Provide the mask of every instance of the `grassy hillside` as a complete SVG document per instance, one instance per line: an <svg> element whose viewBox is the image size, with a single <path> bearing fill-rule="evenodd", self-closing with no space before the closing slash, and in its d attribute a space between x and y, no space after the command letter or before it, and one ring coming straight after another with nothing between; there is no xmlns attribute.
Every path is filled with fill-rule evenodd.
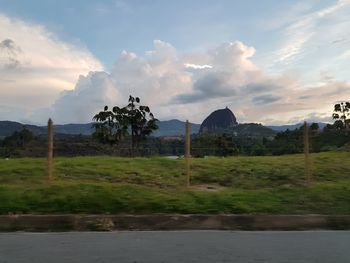
<svg viewBox="0 0 350 263"><path fill-rule="evenodd" d="M252 213L297 214L315 213L320 214L350 214L350 152L329 152L312 155L314 166L314 183L310 186L305 185L302 154L277 157L254 157L200 158L192 160L192 187L188 189L184 188L184 161L164 158L124 158L102 157L56 158L55 163L55 182L51 185L47 184L45 178L45 159L20 159L0 160L0 214L15 213Z"/></svg>

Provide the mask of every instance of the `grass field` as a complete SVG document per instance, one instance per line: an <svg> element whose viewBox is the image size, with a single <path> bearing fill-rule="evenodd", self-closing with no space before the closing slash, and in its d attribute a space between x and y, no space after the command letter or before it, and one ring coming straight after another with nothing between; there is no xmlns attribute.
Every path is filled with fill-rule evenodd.
<svg viewBox="0 0 350 263"><path fill-rule="evenodd" d="M185 189L184 160L174 160L166 158L135 158L93 157L55 158L54 183L48 186L45 176L45 159L20 159L0 160L0 214L17 213L149 213L240 213L265 214L350 214L350 152L326 152L312 155L313 163L313 183L308 187L305 182L302 155L295 155L272 157L252 157L202 158L192 159L192 187Z"/></svg>

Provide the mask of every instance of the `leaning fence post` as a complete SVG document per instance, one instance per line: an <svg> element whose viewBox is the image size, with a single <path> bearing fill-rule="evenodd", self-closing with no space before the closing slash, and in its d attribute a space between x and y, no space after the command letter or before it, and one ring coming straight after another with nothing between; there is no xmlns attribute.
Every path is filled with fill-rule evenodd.
<svg viewBox="0 0 350 263"><path fill-rule="evenodd" d="M191 156L190 151L190 127L189 122L190 121L186 120L185 131L186 129L185 144L185 153L186 171L186 186L189 187L190 185L190 160Z"/></svg>
<svg viewBox="0 0 350 263"><path fill-rule="evenodd" d="M48 121L48 144L47 163L47 178L49 183L53 182L52 181L53 163L53 123L51 119L51 117Z"/></svg>
<svg viewBox="0 0 350 263"><path fill-rule="evenodd" d="M311 178L310 159L310 155L309 150L310 152L309 135L309 130L307 122L305 120L304 125L304 153L305 165L304 169L305 175L307 181L307 185L311 183Z"/></svg>

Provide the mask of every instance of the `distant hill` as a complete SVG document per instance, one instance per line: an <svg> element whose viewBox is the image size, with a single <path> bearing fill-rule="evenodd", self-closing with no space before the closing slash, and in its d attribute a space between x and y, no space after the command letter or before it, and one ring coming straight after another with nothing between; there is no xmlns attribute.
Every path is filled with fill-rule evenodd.
<svg viewBox="0 0 350 263"><path fill-rule="evenodd" d="M19 131L23 129L24 127L28 129L32 132L37 135L44 133L45 133L45 129L43 127L32 125L23 124L18 122L8 121L0 121L0 137L4 137L9 136L15 132L15 131Z"/></svg>
<svg viewBox="0 0 350 263"><path fill-rule="evenodd" d="M40 126L24 124L18 122L8 121L0 121L0 137L5 137L10 135L16 131L20 131L24 128L28 129L36 135L46 134L47 130L46 126ZM72 124L58 125L54 125L54 127L55 133L77 135L77 134L88 135L92 134L93 131L91 122L88 124Z"/></svg>
<svg viewBox="0 0 350 263"><path fill-rule="evenodd" d="M0 137L5 137L11 135L13 132L22 130L24 127L28 129L36 135L46 134L46 127L42 126L28 125L16 122L8 121L0 121ZM179 120L173 119L175 120L163 121L159 121L159 129L152 134L157 137L162 136L179 136L185 134L185 122ZM87 124L74 124L54 125L54 129L55 133L60 134L78 135L79 134L86 135L90 135L95 131L92 127L92 122ZM199 124L190 123L191 133L198 133L200 126Z"/></svg>
<svg viewBox="0 0 350 263"><path fill-rule="evenodd" d="M264 126L260 124L251 123L249 124L239 124L231 127L230 132L234 132L238 134L248 134L252 136L255 136L259 134L263 136L271 136L275 134L275 132L284 131L288 129L293 130L302 126L302 123L291 125L269 126ZM36 135L46 134L46 127L44 126L29 125L11 121L0 121L0 137L5 137L11 135L13 132L22 130L24 127L30 130ZM175 119L171 120L159 122L159 129L152 134L157 137L164 136L180 136L185 134L185 122ZM74 124L54 125L55 133L60 134L79 135L77 134L90 135L93 133L92 123L88 123L86 124ZM198 133L200 129L200 124L190 123L191 131L192 134ZM318 123L321 128L325 127L328 123ZM221 130L225 132L225 129Z"/></svg>
<svg viewBox="0 0 350 263"><path fill-rule="evenodd" d="M54 125L54 128L56 133L67 134L77 135L79 134L86 135L90 135L94 132L93 123L89 123L87 124L72 124L58 125Z"/></svg>
<svg viewBox="0 0 350 263"><path fill-rule="evenodd" d="M154 132L153 135L158 137L163 136L174 136L185 135L185 122L175 119L166 121L161 121L157 124L159 125L159 129ZM200 124L190 123L190 130L191 134L198 133L200 128Z"/></svg>
<svg viewBox="0 0 350 263"><path fill-rule="evenodd" d="M273 137L277 132L268 127L261 125L263 124L253 123L242 123L244 124L239 124L236 126L232 128L232 131L235 136L244 137L256 137L254 138L261 137Z"/></svg>
<svg viewBox="0 0 350 263"><path fill-rule="evenodd" d="M278 132L282 131L286 131L287 129L292 130L294 130L299 128L304 124L302 123L299 123L290 125L270 126L265 126L267 127ZM318 124L320 128L321 129L322 129L329 123L326 123L318 122Z"/></svg>

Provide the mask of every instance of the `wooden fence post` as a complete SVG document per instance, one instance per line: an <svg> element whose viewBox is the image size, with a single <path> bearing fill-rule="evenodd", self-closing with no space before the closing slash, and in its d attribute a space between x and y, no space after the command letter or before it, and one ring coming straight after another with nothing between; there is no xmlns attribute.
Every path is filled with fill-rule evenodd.
<svg viewBox="0 0 350 263"><path fill-rule="evenodd" d="M53 123L51 119L51 117L48 121L48 145L47 164L47 175L48 183L52 183L53 164Z"/></svg>
<svg viewBox="0 0 350 263"><path fill-rule="evenodd" d="M191 156L190 151L190 125L188 120L186 120L186 124L185 127L186 131L185 142L185 153L186 171L186 186L189 187L190 185L190 160Z"/></svg>
<svg viewBox="0 0 350 263"><path fill-rule="evenodd" d="M311 183L311 178L310 159L310 154L309 133L309 128L307 123L305 120L304 125L304 153L305 165L304 169L305 175L307 181L307 185Z"/></svg>

